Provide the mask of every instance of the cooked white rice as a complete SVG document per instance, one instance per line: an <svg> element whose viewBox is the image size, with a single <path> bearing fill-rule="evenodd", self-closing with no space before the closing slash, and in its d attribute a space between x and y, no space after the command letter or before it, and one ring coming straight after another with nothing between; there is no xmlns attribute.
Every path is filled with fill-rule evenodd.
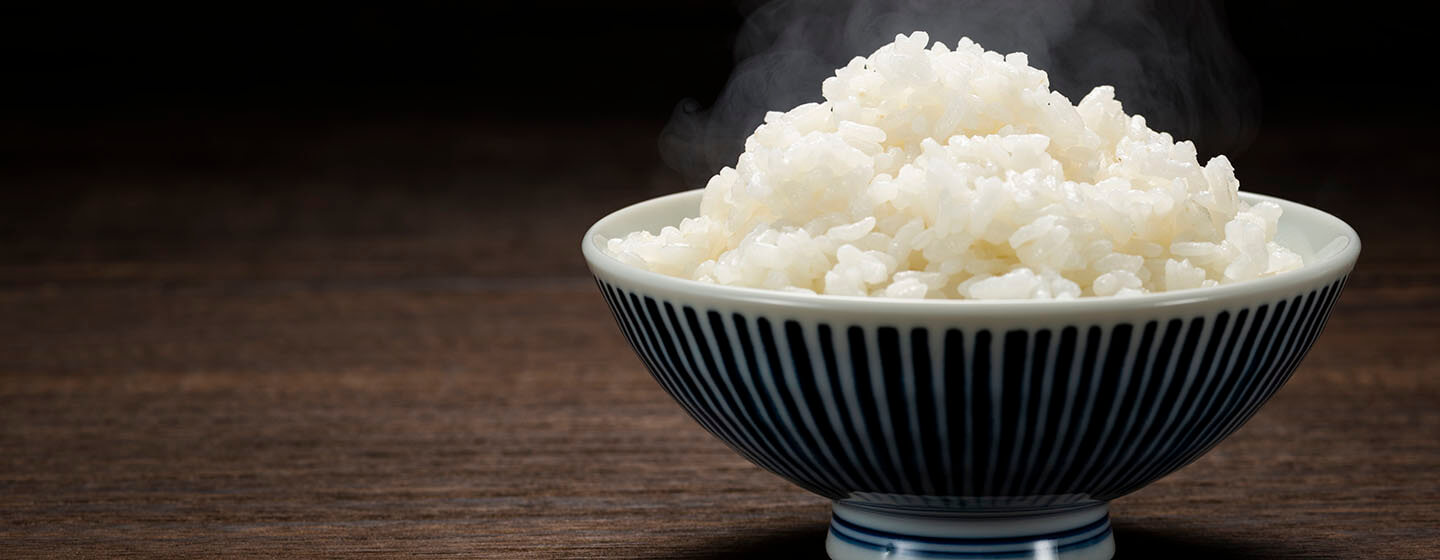
<svg viewBox="0 0 1440 560"><path fill-rule="evenodd" d="M1047 73L1029 66L1025 53L991 53L967 38L952 49L917 31L850 63L823 82L824 101L770 114L748 139L735 167L722 169L706 186L699 215L654 234L642 231L602 242L607 252L624 262L660 273L717 284L840 295L907 298L1062 299L1090 296L1120 296L1203 287L1264 277L1301 267L1301 257L1273 241L1281 209L1272 203L1242 203L1231 163L1222 155L1200 166L1193 144L1147 128L1144 117L1126 115L1109 85L1095 88L1076 105L1049 87Z"/></svg>

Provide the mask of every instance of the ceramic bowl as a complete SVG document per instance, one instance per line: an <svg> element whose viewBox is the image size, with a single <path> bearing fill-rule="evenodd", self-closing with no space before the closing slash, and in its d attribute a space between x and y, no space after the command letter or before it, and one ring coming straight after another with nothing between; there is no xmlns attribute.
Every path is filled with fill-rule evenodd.
<svg viewBox="0 0 1440 560"><path fill-rule="evenodd" d="M1110 558L1115 550L1106 504L1192 462L1243 424L1290 376L1320 332L1360 251L1356 232L1336 217L1299 204L1254 194L1241 195L1251 203L1268 199L1284 208L1276 239L1305 258L1304 268L1268 278L1216 287L1124 298L1090 298L1067 301L916 301L796 294L708 284L661 275L621 263L605 254L595 240L642 229L653 231L697 214L701 191L688 191L632 205L601 219L585 234L582 250L623 335L657 381L698 423L751 462L835 503L826 549L835 560L891 558Z"/></svg>

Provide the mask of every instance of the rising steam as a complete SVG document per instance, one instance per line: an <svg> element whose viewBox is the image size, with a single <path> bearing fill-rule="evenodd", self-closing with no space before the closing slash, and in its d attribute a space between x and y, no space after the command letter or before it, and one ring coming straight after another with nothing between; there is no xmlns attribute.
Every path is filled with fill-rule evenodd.
<svg viewBox="0 0 1440 560"><path fill-rule="evenodd" d="M735 49L737 65L717 100L708 109L695 100L682 100L659 140L662 158L693 186L700 186L723 166L734 164L746 138L762 120L765 111L783 111L805 102L820 101L820 83L854 56L866 56L898 35L920 30L951 46L964 35L997 52L1027 52L1030 64L1048 72L1052 87L1076 102L1096 85L1113 84L1128 113L1145 115L1152 128L1195 141L1202 156L1235 152L1249 145L1259 119L1259 96L1255 80L1229 38L1219 6L1206 2L1172 2L1161 0L990 0L777 0L756 5L738 33Z"/></svg>

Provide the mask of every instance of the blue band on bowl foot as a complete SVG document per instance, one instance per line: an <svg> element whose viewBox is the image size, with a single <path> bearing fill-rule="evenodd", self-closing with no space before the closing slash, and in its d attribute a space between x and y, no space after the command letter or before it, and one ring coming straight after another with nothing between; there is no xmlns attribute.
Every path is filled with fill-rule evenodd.
<svg viewBox="0 0 1440 560"><path fill-rule="evenodd" d="M827 551L833 560L872 560L905 558L928 559L974 559L1103 560L1113 557L1114 545L1106 502L1098 502L1076 507L1010 512L964 513L884 507L841 501L836 502L827 540Z"/></svg>

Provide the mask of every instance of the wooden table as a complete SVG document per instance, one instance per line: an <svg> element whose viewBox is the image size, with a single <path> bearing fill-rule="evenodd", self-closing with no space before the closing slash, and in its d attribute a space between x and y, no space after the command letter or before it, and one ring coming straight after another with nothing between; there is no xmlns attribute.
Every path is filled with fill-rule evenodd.
<svg viewBox="0 0 1440 560"><path fill-rule="evenodd" d="M586 274L578 249L581 233L594 219L623 204L683 187L655 161L656 122L429 121L412 119L339 124L248 121L92 124L63 130L21 130L0 140L0 183L19 191L0 205L0 557L234 556L238 557L821 558L828 504L746 463L704 432L664 395L624 344ZM1440 555L1440 240L1439 202L1429 155L1382 150L1381 134L1400 134L1398 145L1425 145L1416 133L1354 125L1340 134L1326 128L1271 128L1236 162L1246 186L1331 210L1356 226L1367 245L1359 265L1323 336L1288 386L1249 424L1199 462L1113 504L1120 558L1431 558Z"/></svg>

